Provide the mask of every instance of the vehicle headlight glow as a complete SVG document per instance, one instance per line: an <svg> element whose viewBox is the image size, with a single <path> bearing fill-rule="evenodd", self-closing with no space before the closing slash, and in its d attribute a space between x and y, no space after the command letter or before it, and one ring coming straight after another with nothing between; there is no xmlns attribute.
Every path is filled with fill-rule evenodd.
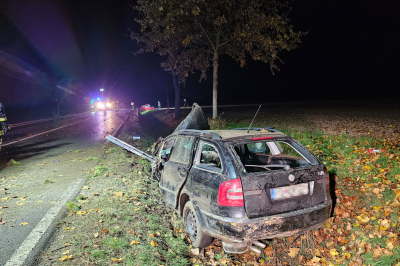
<svg viewBox="0 0 400 266"><path fill-rule="evenodd" d="M106 107L111 107L111 103L108 102L106 105L108 106Z"/></svg>
<svg viewBox="0 0 400 266"><path fill-rule="evenodd" d="M98 103L97 107L98 105L98 108L104 108L104 104L102 103Z"/></svg>

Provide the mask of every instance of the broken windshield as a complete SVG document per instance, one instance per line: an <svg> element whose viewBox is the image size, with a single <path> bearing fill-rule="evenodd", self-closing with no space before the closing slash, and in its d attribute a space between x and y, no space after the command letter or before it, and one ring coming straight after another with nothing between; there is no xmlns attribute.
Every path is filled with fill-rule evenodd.
<svg viewBox="0 0 400 266"><path fill-rule="evenodd" d="M318 164L314 157L307 151L297 143L290 140L281 140L279 141L255 142L232 145L235 151L235 152L243 166L244 171L248 173L280 170L284 169L286 170Z"/></svg>

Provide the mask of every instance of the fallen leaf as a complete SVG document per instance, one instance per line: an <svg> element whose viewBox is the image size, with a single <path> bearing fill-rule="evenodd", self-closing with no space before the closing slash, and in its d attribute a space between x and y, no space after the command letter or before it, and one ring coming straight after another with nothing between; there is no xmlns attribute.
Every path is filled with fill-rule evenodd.
<svg viewBox="0 0 400 266"><path fill-rule="evenodd" d="M392 256L395 254L387 249L383 248L382 248L383 253L386 255Z"/></svg>
<svg viewBox="0 0 400 266"><path fill-rule="evenodd" d="M116 193L115 191L114 196L118 197L122 197L124 194L123 192L119 191L117 192Z"/></svg>
<svg viewBox="0 0 400 266"><path fill-rule="evenodd" d="M370 218L365 214L361 214L360 216L357 216L357 218L360 222L365 223L369 222Z"/></svg>
<svg viewBox="0 0 400 266"><path fill-rule="evenodd" d="M136 245L140 244L140 242L135 240L132 240L130 244L132 245Z"/></svg>
<svg viewBox="0 0 400 266"><path fill-rule="evenodd" d="M104 234L105 234L109 231L105 228L102 230Z"/></svg>
<svg viewBox="0 0 400 266"><path fill-rule="evenodd" d="M115 258L111 258L112 261L115 262L121 262L122 260L122 258L117 258L119 259Z"/></svg>
<svg viewBox="0 0 400 266"><path fill-rule="evenodd" d="M28 222L24 222L19 225L28 225Z"/></svg>
<svg viewBox="0 0 400 266"><path fill-rule="evenodd" d="M75 214L80 215L85 215L86 213L86 211L79 211Z"/></svg>
<svg viewBox="0 0 400 266"><path fill-rule="evenodd" d="M394 247L393 242L389 242L391 241L385 243L388 243L386 245L387 249L392 250ZM1 221L0 223L1 225Z"/></svg>
<svg viewBox="0 0 400 266"><path fill-rule="evenodd" d="M72 259L72 255L65 255L61 257L58 259L61 261L71 260Z"/></svg>
<svg viewBox="0 0 400 266"><path fill-rule="evenodd" d="M5 197L0 200L2 201L7 201L8 199L8 197Z"/></svg>
<svg viewBox="0 0 400 266"><path fill-rule="evenodd" d="M150 233L148 235L153 238L154 238L154 235Z"/></svg>
<svg viewBox="0 0 400 266"><path fill-rule="evenodd" d="M350 259L351 255L350 253L343 253L344 257L348 260Z"/></svg>
<svg viewBox="0 0 400 266"><path fill-rule="evenodd" d="M100 234L96 232L95 234L94 232L94 236L96 239L99 235Z"/></svg>
<svg viewBox="0 0 400 266"><path fill-rule="evenodd" d="M382 249L378 246L377 246L373 248L373 258L379 258L382 254Z"/></svg>
<svg viewBox="0 0 400 266"><path fill-rule="evenodd" d="M91 188L89 186L85 186L81 189L84 190L89 190Z"/></svg>
<svg viewBox="0 0 400 266"><path fill-rule="evenodd" d="M24 203L20 202L22 203L19 203L16 205L20 206L24 205Z"/></svg>
<svg viewBox="0 0 400 266"><path fill-rule="evenodd" d="M372 245L370 244L366 244L365 247L365 251L366 253L370 253L371 251Z"/></svg>
<svg viewBox="0 0 400 266"><path fill-rule="evenodd" d="M272 257L274 253L274 252L271 246L269 246L265 248L264 251L264 252L267 256Z"/></svg>
<svg viewBox="0 0 400 266"><path fill-rule="evenodd" d="M374 188L372 191L374 194L379 195L381 191L380 190L379 188Z"/></svg>
<svg viewBox="0 0 400 266"><path fill-rule="evenodd" d="M152 240L150 244L153 246L157 246L158 248L159 244L158 244L154 241Z"/></svg>
<svg viewBox="0 0 400 266"><path fill-rule="evenodd" d="M299 248L289 248L289 252L288 255L293 258L298 254L299 250Z"/></svg>

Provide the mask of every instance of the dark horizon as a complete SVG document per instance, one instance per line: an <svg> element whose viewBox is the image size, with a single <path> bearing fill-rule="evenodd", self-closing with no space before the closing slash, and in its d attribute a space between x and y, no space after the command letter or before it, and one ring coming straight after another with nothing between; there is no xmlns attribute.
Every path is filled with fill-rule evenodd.
<svg viewBox="0 0 400 266"><path fill-rule="evenodd" d="M127 103L134 101L136 106L149 103L155 106L158 100L165 106L166 96L161 88L156 88L152 79L153 73L162 73L160 57L154 53L134 55L138 46L128 38L127 28L133 28L134 14L127 1L50 1L46 0L25 2L5 0L0 3L0 50L15 59L15 64L25 70L29 69L34 75L29 76L21 70L6 69L4 65L0 68L0 101L13 110L45 106L53 96L62 99L65 108L77 108L86 104L85 97L94 97L103 86L109 98ZM309 31L298 48L280 55L285 64L277 63L281 70L272 75L269 65L251 60L244 68L226 55L220 58L218 103L225 104L296 101L316 101L334 99L391 99L400 97L399 87L400 79L394 65L399 55L400 38L393 33L399 32L398 2L379 5L372 1L337 1L324 2L314 1L295 1L291 15L294 30ZM181 101L186 98L189 103L195 101L201 104L211 104L212 78L210 69L206 80L198 83L199 75L189 76L186 86L181 90ZM173 102L173 89L169 94L171 106ZM70 83L75 91L64 90Z"/></svg>

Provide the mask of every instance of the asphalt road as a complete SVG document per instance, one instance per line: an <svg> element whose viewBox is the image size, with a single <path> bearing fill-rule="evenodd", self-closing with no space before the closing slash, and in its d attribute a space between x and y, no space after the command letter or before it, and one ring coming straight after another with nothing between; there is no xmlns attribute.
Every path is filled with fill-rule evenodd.
<svg viewBox="0 0 400 266"><path fill-rule="evenodd" d="M51 164L57 164L59 156L68 152L75 151L96 146L105 142L105 136L114 133L123 122L127 115L128 111L121 111L117 115L113 110L106 113L102 112L88 113L64 117L60 121L54 122L48 119L37 121L30 121L13 125L3 140L3 144L0 154L0 208L0 216L5 224L0 224L0 265L22 265L24 253L29 245L35 246L35 239L48 237L43 231L47 230L46 224L57 215L51 215L60 211L65 202L84 182L87 168L90 163L85 162L81 164L84 169L81 175L68 176L68 169L51 168L52 176L63 176L50 190L43 185L43 179L47 175L46 168ZM38 175L30 174L27 167L42 164ZM12 159L21 162L21 167L7 167L7 163ZM18 202L27 204L16 207ZM19 226L25 222L30 222L25 226ZM7 204L11 207L4 208ZM18 182L12 182L15 178Z"/></svg>

